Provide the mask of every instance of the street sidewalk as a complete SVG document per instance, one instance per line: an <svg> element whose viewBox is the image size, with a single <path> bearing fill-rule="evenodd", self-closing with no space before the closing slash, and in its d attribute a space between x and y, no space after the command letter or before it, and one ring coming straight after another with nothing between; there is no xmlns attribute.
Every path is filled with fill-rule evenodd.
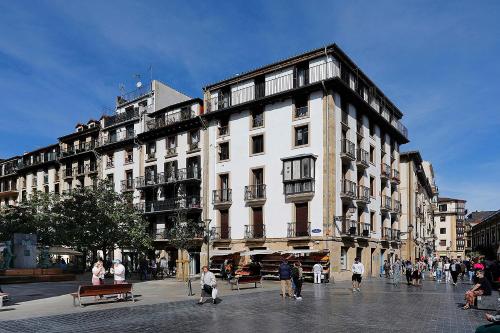
<svg viewBox="0 0 500 333"><path fill-rule="evenodd" d="M0 309L0 321L31 318L54 315L76 313L124 307L190 300L197 302L200 296L200 289L199 279L192 282L192 289L195 296L188 296L188 290L187 283L171 279L148 281L132 281L136 302L129 301L123 302L110 301L91 304L84 307L74 307L72 298L69 294L77 291L79 285L84 283L81 278L76 281L62 282L53 282L5 285L1 287L10 295L11 301ZM280 289L279 281L263 281L263 288L254 288L254 284L242 285L240 291L231 289L227 281L218 280L219 298L229 295L253 293ZM82 299L84 303L95 301L92 297ZM107 280L106 283L111 284L113 280ZM85 284L89 284L88 279Z"/></svg>

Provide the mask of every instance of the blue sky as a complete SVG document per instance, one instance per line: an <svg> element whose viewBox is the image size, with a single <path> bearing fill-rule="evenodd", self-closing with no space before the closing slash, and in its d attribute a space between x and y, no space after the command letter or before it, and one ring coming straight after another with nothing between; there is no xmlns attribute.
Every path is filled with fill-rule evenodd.
<svg viewBox="0 0 500 333"><path fill-rule="evenodd" d="M434 166L441 195L467 199L469 209L500 209L500 113L497 106L500 93L500 1L232 1L230 6L219 2L199 1L60 1L12 2L2 1L0 7L0 156L7 157L55 142L57 137L71 132L77 122L99 117L104 107L112 107L121 82L132 90L134 73L146 74L152 64L154 77L193 97L201 97L201 89L204 85L300 52L335 42L363 69L405 114L403 121L409 129L411 142L401 150L418 149Z"/></svg>

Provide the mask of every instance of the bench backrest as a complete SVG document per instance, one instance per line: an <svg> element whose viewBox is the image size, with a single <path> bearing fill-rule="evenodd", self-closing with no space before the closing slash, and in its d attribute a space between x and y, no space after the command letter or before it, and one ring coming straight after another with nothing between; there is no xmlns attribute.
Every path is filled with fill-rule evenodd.
<svg viewBox="0 0 500 333"><path fill-rule="evenodd" d="M103 294L113 294L132 292L132 284L128 283L129 284L103 285L83 285L79 286L79 290L78 292L81 297L86 295L93 296Z"/></svg>
<svg viewBox="0 0 500 333"><path fill-rule="evenodd" d="M239 282L257 282L261 280L261 276L257 276L253 275L254 276L240 276L238 279Z"/></svg>

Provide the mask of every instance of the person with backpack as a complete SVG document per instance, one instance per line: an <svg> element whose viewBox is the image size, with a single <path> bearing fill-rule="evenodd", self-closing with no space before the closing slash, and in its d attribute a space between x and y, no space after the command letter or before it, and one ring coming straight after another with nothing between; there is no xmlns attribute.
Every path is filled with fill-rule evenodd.
<svg viewBox="0 0 500 333"><path fill-rule="evenodd" d="M292 269L292 277L295 287L295 299L298 300L302 300L301 292L302 288L303 280L303 270L299 261L297 261L294 265Z"/></svg>
<svg viewBox="0 0 500 333"><path fill-rule="evenodd" d="M281 263L278 268L279 278L281 286L281 296L284 297L290 297L294 294L292 294L291 279L292 271L291 273L291 268L286 259L283 258Z"/></svg>

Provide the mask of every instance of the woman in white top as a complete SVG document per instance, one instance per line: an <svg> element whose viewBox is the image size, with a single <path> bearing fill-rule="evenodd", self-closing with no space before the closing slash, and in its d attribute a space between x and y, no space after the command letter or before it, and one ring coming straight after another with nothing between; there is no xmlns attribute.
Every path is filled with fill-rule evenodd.
<svg viewBox="0 0 500 333"><path fill-rule="evenodd" d="M448 283L449 283L451 279L450 268L451 265L448 259L444 265L445 277L445 282Z"/></svg>
<svg viewBox="0 0 500 333"><path fill-rule="evenodd" d="M217 295L217 288L215 275L209 270L207 265L202 267L202 272L200 280L201 290L201 297L198 303L200 305L204 304L204 298L211 297L213 304L218 304L216 303Z"/></svg>
<svg viewBox="0 0 500 333"><path fill-rule="evenodd" d="M104 277L105 271L101 261L99 261L95 263L92 269L92 284L95 285L99 285L103 284Z"/></svg>

